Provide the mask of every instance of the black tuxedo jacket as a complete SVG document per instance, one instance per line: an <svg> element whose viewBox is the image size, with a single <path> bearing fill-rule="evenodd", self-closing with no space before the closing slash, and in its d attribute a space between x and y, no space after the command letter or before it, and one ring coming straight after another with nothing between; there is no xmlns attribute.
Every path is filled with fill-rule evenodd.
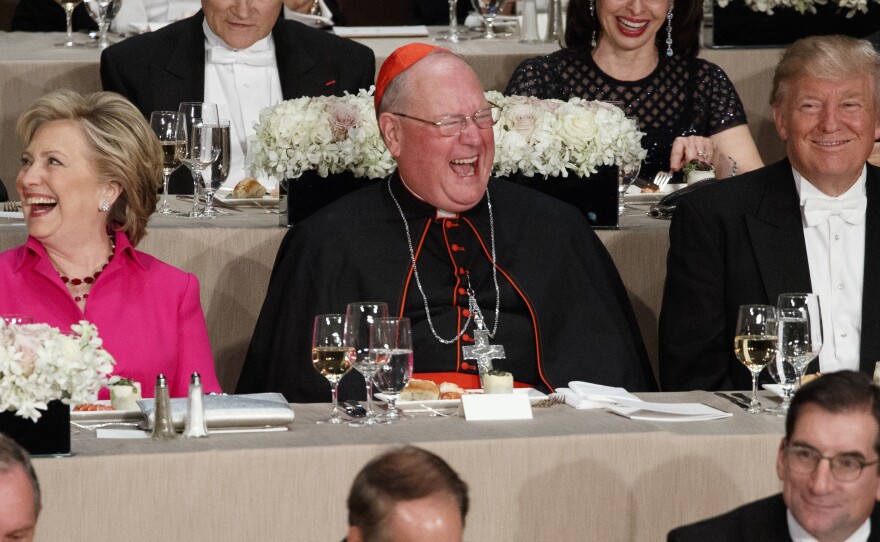
<svg viewBox="0 0 880 542"><path fill-rule="evenodd" d="M157 31L129 38L106 49L101 56L101 77L104 90L117 92L128 98L148 120L153 111L166 110L176 111L180 103L186 101L204 101L204 86L205 38L202 27L203 15L201 11L194 16L177 22ZM297 22L279 18L272 31L283 96L285 100L305 96L342 95L344 91L354 93L373 84L375 71L375 58L371 48ZM172 178L172 192L189 194L192 190L192 182L187 168L180 168Z"/></svg>
<svg viewBox="0 0 880 542"><path fill-rule="evenodd" d="M812 291L798 195L789 161L786 159L755 171L695 191L680 199L671 226L666 281L659 326L661 390L687 390L750 389L752 375L732 354L738 306L745 304L775 304L779 293ZM875 361L880 360L880 311L872 310L880 298L880 283L872 278L880 275L880 242L880 169L867 165L867 200L860 370L871 375Z"/></svg>
<svg viewBox="0 0 880 542"><path fill-rule="evenodd" d="M781 493L761 500L750 503L725 514L672 530L668 535L667 542L792 542L788 528L786 514L786 508ZM880 508L876 503L870 518L871 524L871 532L868 538L868 542L880 542Z"/></svg>

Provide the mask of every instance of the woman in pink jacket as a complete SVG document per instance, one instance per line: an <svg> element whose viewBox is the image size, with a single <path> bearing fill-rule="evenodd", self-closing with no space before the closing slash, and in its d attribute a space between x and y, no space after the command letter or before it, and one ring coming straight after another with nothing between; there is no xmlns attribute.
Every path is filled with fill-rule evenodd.
<svg viewBox="0 0 880 542"><path fill-rule="evenodd" d="M162 162L161 148L147 123L135 107L116 93L100 92L84 96L68 89L45 95L19 118L16 129L24 147L16 183L29 235L26 245L0 253L0 313L26 314L63 330L82 319L96 324L105 348L116 360L114 374L141 382L144 397L152 397L156 374L165 373L173 396L186 396L190 373L199 371L205 391L219 391L196 277L133 249L146 233L146 224L156 205ZM100 398L108 398L105 389Z"/></svg>

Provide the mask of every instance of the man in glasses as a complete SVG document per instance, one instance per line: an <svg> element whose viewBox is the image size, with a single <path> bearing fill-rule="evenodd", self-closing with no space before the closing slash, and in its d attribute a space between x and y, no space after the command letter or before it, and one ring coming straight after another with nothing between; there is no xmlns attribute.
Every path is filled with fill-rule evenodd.
<svg viewBox="0 0 880 542"><path fill-rule="evenodd" d="M724 515L674 530L667 537L670 542L711 541L784 541L853 542L880 541L880 510L877 505L880 489L880 392L863 373L843 371L823 376L807 384L794 396L786 421L786 434L779 447L776 465L777 473L782 483L782 493L744 506Z"/></svg>
<svg viewBox="0 0 880 542"><path fill-rule="evenodd" d="M279 391L292 402L329 401L329 383L310 366L311 322L315 314L344 311L347 303L364 300L388 302L390 314L408 316L412 320L415 377L480 388L478 360L484 352L496 368L510 372L519 385L550 391L575 379L638 390L654 389L654 380L628 298L608 253L577 209L507 181L490 180L494 156L495 107L487 101L474 71L456 55L426 44L411 44L395 51L382 66L377 79L376 98L379 127L399 169L389 179L345 197L294 226L283 241L238 386L237 392ZM353 372L340 381L342 397L364 397L364 382Z"/></svg>

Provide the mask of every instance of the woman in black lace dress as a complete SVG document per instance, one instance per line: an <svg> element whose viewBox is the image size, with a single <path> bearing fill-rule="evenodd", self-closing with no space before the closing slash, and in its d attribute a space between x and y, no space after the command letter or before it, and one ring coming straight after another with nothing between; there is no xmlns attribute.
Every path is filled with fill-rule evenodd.
<svg viewBox="0 0 880 542"><path fill-rule="evenodd" d="M678 171L686 161L697 159L714 163L719 178L761 167L762 162L748 128L743 106L731 82L717 65L697 58L702 19L702 1L692 0L642 0L570 0L567 14L566 47L549 55L526 60L516 69L507 86L506 93L567 100L571 97L622 102L627 115L636 116L645 135L642 144L649 151L642 167L643 177L650 178L659 170Z"/></svg>

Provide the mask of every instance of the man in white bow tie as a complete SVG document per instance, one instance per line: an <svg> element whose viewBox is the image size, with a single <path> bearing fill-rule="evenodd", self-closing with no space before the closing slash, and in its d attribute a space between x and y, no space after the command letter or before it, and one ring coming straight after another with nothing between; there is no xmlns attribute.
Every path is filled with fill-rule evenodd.
<svg viewBox="0 0 880 542"><path fill-rule="evenodd" d="M786 145L787 159L747 174L696 191L681 199L671 225L666 284L660 318L660 377L663 390L704 389L748 389L751 375L734 356L733 343L738 307L745 304L776 304L779 293L817 292L821 302L824 343L818 362L823 373L847 369L871 373L880 355L880 311L872 310L880 301L880 281L870 279L880 275L880 170L865 163L880 132L878 117L880 56L867 41L838 36L810 37L793 44L776 67L771 98L777 130Z"/></svg>
<svg viewBox="0 0 880 542"><path fill-rule="evenodd" d="M202 0L202 10L195 15L153 32L130 38L106 49L101 55L101 76L104 89L120 93L133 102L147 119L154 110L177 110L181 101L204 101L218 104L220 117L230 119L231 163L227 185L234 185L245 177L244 165L247 154L247 140L262 108L301 96L342 95L344 91L355 93L361 88L368 88L374 81L375 59L372 50L362 45L281 17L282 0ZM172 191L185 193L192 190L192 181L186 168L180 168L172 178Z"/></svg>

